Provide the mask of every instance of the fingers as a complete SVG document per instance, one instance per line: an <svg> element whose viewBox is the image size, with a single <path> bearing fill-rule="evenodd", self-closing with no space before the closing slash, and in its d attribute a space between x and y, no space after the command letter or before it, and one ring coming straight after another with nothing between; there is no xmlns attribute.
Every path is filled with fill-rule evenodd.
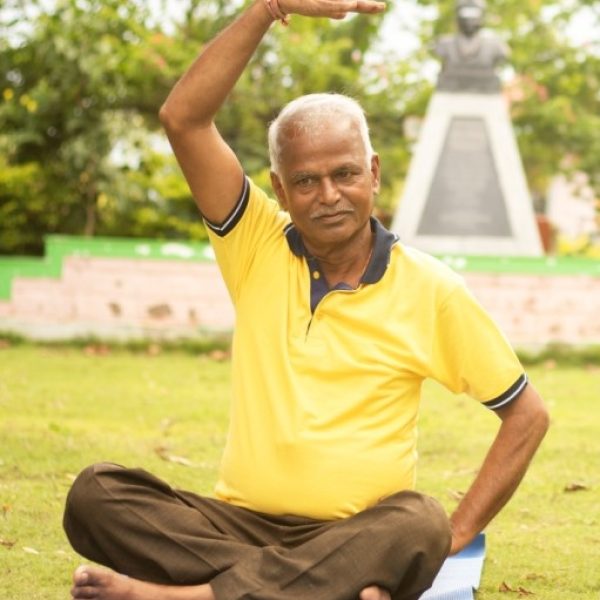
<svg viewBox="0 0 600 600"><path fill-rule="evenodd" d="M331 2L331 4L336 6L338 14L343 12L345 14L352 12L366 14L374 14L383 12L386 8L386 3L375 0L345 0L337 2Z"/></svg>
<svg viewBox="0 0 600 600"><path fill-rule="evenodd" d="M375 14L383 12L386 8L386 4L377 0L279 0L279 6L285 14L298 14L306 16L321 17L326 17L336 19L342 19L349 13Z"/></svg>
<svg viewBox="0 0 600 600"><path fill-rule="evenodd" d="M355 0L356 8L352 12L367 14L374 14L383 12L386 8L386 3L373 0Z"/></svg>

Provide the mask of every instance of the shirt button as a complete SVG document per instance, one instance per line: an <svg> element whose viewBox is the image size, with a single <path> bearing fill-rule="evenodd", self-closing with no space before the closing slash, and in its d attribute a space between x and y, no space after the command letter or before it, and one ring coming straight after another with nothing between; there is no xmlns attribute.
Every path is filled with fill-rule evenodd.
<svg viewBox="0 0 600 600"><path fill-rule="evenodd" d="M320 277L320 275L319 271L313 271L312 275L313 277L313 279L318 280Z"/></svg>

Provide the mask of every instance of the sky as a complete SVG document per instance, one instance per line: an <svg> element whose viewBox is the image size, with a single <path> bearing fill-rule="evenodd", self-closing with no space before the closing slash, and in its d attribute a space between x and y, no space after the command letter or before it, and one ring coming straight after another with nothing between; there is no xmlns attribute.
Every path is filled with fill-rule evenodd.
<svg viewBox="0 0 600 600"><path fill-rule="evenodd" d="M434 19L437 12L435 6L420 6L412 0L395 0L392 2L388 2L389 8L382 30L381 46L383 50L392 50L400 56L405 55L413 51L419 39L416 34L418 22L423 19ZM600 39L600 24L594 19L591 9L584 7L574 20L568 32L575 40L580 40L582 44L589 43L598 44ZM178 8L183 4L181 0L148 0L147 4L154 13L160 15L159 20L164 21L165 11L176 19Z"/></svg>

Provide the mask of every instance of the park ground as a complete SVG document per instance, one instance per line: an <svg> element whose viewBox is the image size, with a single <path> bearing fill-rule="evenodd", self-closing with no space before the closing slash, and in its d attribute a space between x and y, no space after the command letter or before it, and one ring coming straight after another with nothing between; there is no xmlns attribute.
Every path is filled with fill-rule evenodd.
<svg viewBox="0 0 600 600"><path fill-rule="evenodd" d="M67 600L72 570L83 561L70 549L61 528L61 513L68 487L80 469L90 463L105 460L147 468L175 485L209 494L214 483L225 437L230 363L220 350L210 355L159 351L158 346L136 353L102 347L48 347L6 344L0 350L0 597L4 600ZM549 360L528 368L529 377L545 399L551 412L552 427L524 482L510 504L487 529L487 556L478 600L507 600L514 597L550 600L600 600L600 445L598 434L600 419L600 367L597 362L575 366L562 365L560 361ZM425 385L419 440L420 460L418 488L439 498L450 512L470 482L496 429L497 418L465 396L453 396L435 384Z"/></svg>

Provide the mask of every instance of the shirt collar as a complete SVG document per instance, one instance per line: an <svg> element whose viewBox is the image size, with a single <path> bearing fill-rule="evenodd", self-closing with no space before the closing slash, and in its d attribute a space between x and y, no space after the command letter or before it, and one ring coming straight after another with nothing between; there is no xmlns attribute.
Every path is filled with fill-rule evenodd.
<svg viewBox="0 0 600 600"><path fill-rule="evenodd" d="M383 276L389 263L391 250L392 246L399 240L399 237L385 228L375 217L370 217L370 223L371 229L374 235L374 242L373 251L368 265L361 279L361 283L373 284L379 281ZM303 257L307 259L312 258L306 249L300 234L293 223L289 223L284 230L289 247L293 254L299 257Z"/></svg>

